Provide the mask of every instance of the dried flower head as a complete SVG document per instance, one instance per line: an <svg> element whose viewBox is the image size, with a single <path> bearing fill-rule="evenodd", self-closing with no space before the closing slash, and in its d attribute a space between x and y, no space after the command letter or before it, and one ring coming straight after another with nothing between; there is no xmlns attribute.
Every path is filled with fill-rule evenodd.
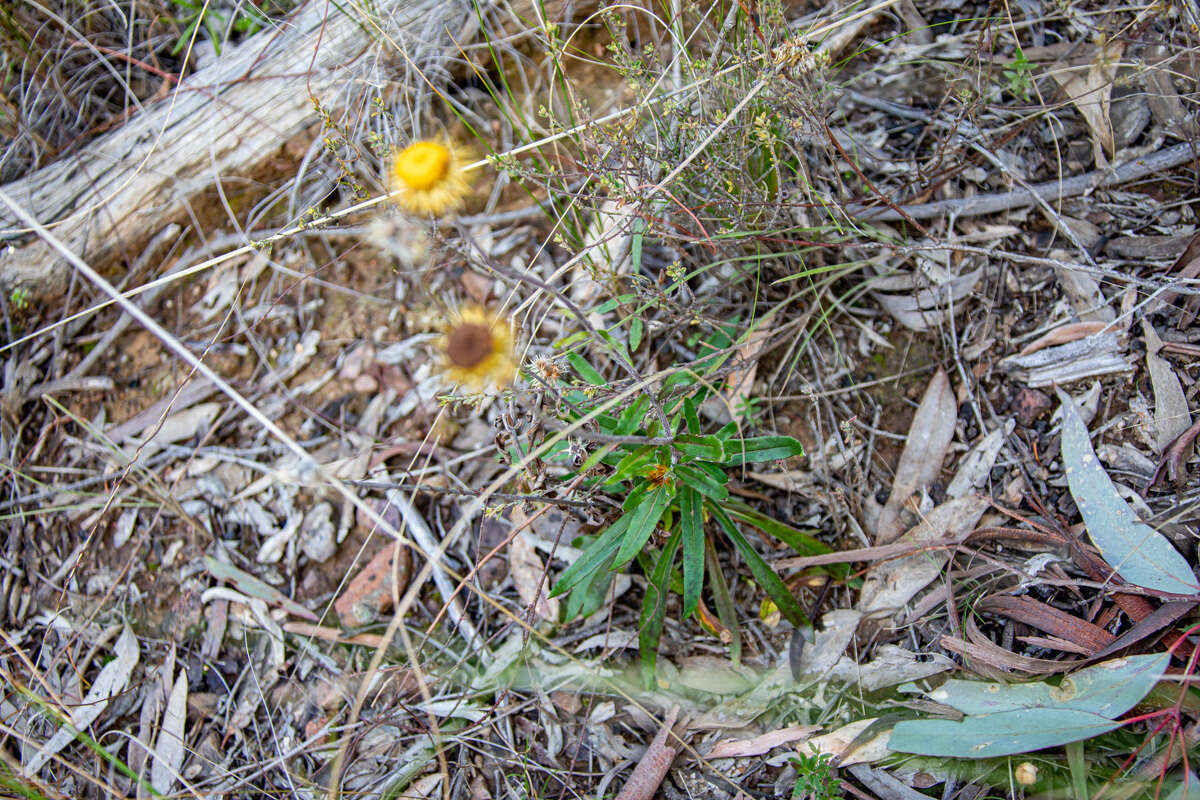
<svg viewBox="0 0 1200 800"><path fill-rule="evenodd" d="M543 355L539 355L534 358L532 362L532 367L536 375L549 385L553 385L559 381L562 376L562 370L559 364L554 358Z"/></svg>
<svg viewBox="0 0 1200 800"><path fill-rule="evenodd" d="M646 477L649 484L655 488L659 488L671 484L670 468L666 465L659 464L654 466Z"/></svg>
<svg viewBox="0 0 1200 800"><path fill-rule="evenodd" d="M461 207L470 189L463 167L466 156L465 152L450 143L422 140L413 143L394 154L390 171L390 189L393 201L401 208L411 213L441 215Z"/></svg>
<svg viewBox="0 0 1200 800"><path fill-rule="evenodd" d="M493 386L506 386L511 383L516 369L513 353L513 337L509 323L479 307L471 306L460 310L445 328L440 343L443 359L443 367L446 377L454 383L478 390Z"/></svg>

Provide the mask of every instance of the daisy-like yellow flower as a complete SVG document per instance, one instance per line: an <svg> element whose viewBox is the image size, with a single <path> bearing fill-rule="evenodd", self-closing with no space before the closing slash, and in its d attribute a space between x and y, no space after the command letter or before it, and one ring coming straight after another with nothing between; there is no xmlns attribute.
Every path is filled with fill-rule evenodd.
<svg viewBox="0 0 1200 800"><path fill-rule="evenodd" d="M411 213L439 215L458 210L471 190L463 168L467 153L453 144L427 140L417 141L394 153L390 170L390 190L393 194L392 200L402 209Z"/></svg>
<svg viewBox="0 0 1200 800"><path fill-rule="evenodd" d="M508 322L478 306L469 306L459 311L454 319L446 326L439 345L443 359L443 371L448 380L478 391L492 386L505 387L512 382L516 369L513 353L513 334Z"/></svg>

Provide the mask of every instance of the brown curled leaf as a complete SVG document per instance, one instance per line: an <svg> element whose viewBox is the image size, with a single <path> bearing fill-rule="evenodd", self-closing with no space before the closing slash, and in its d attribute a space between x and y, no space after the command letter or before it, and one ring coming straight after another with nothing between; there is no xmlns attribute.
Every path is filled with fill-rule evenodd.
<svg viewBox="0 0 1200 800"><path fill-rule="evenodd" d="M1114 640L1108 647L1094 654L1091 658L1098 659L1105 658L1150 636L1175 622L1195 607L1196 602L1188 600L1166 603L1135 624L1133 628Z"/></svg>
<svg viewBox="0 0 1200 800"><path fill-rule="evenodd" d="M984 598L976 607L981 611L989 611L1023 623L1082 648L1085 655L1091 655L1110 645L1116 637L1099 626L1027 596L1011 596L1002 595ZM1078 652L1072 649L1067 652Z"/></svg>
<svg viewBox="0 0 1200 800"><path fill-rule="evenodd" d="M1156 486L1167 474L1177 490L1181 489L1185 476L1184 463L1191 451L1192 443L1200 433L1200 420L1189 427L1173 440L1164 448L1157 467L1145 489L1144 493L1148 492Z"/></svg>
<svg viewBox="0 0 1200 800"><path fill-rule="evenodd" d="M1086 321L1082 322L1069 323L1053 329L1027 345L1021 350L1020 355L1028 355L1044 348L1068 343L1103 331L1109 324L1102 321Z"/></svg>

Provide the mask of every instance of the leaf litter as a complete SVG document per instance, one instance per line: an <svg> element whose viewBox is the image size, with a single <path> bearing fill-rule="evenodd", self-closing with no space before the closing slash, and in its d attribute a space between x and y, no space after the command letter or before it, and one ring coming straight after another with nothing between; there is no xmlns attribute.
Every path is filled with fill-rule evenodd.
<svg viewBox="0 0 1200 800"><path fill-rule="evenodd" d="M312 465L288 452L218 392L112 314L6 351L4 396L10 530L0 614L5 619L6 734L24 779L48 796L108 794L486 796L696 796L788 796L822 762L843 791L964 797L973 783L1009 791L1004 756L1039 751L1042 792L1072 782L1093 791L1125 774L1121 757L1096 757L1092 774L1075 774L1067 744L1100 736L1096 752L1120 743L1119 725L1153 748L1136 780L1178 788L1183 775L1163 740L1186 742L1200 708L1178 682L1194 669L1195 386L1195 211L1185 201L1196 44L1186 30L1143 18L1174 50L1093 34L1077 4L1060 15L1019 4L1026 24L984 52L986 8L917 0L848 19L791 7L778 30L826 30L821 50L850 60L826 73L805 44L781 38L748 62L729 39L743 26L683 15L700 39L632 32L660 61L625 60L600 77L572 64L596 108L633 108L631 84L690 91L667 65L688 40L739 70L737 84L713 76L665 129L644 115L617 137L594 124L551 159L517 160L456 224L399 223L379 250L349 229L313 228L223 263L173 296L147 294L146 307L356 495L363 507L335 498ZM464 303L505 304L526 350L519 393L455 398L436 368L439 317ZM555 582L619 516L626 498L598 488L617 468L605 450L623 437L644 443L645 472L700 453L721 469L670 472L638 530L573 595L551 596ZM414 133L394 120L437 115L380 113L366 126L324 119L321 177L345 189L379 174L362 154ZM454 94L467 77L439 67L430 73L472 119L502 116L503 92ZM512 21L481 16L477 54L513 35L545 38L553 27L501 32ZM57 317L8 297L9 340ZM293 153L300 177L282 193L315 210L327 193ZM737 510L721 517L703 502L671 503L684 479ZM56 381L76 362L120 393ZM136 285L209 257L193 253L130 276ZM500 123L488 148L507 153L526 143L519 129ZM590 32L595 54L621 53L622 36ZM652 643L657 659L647 683L637 657ZM733 163L745 195L715 179ZM687 512L689 540L672 543L669 531ZM505 68L481 54L475 81ZM126 762L100 770L93 745ZM198 216L200 239L229 220ZM915 771L898 752L939 758ZM695 409L671 407L681 391L696 396ZM611 409L571 416L599 397ZM74 294L54 314L83 309ZM1132 25L1135 10L1104 11Z"/></svg>

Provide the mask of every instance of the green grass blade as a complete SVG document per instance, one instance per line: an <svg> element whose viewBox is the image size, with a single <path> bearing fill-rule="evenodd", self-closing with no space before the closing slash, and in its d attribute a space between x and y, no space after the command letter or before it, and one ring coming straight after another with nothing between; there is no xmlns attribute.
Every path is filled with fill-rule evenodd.
<svg viewBox="0 0 1200 800"><path fill-rule="evenodd" d="M832 548L806 532L774 519L769 516L740 503L726 503L722 506L731 516L756 528L788 545L800 555L818 555L833 552Z"/></svg>
<svg viewBox="0 0 1200 800"><path fill-rule="evenodd" d="M1087 769L1084 757L1084 742L1073 742L1065 745L1073 795L1074 800L1088 800L1089 795L1087 788Z"/></svg>

